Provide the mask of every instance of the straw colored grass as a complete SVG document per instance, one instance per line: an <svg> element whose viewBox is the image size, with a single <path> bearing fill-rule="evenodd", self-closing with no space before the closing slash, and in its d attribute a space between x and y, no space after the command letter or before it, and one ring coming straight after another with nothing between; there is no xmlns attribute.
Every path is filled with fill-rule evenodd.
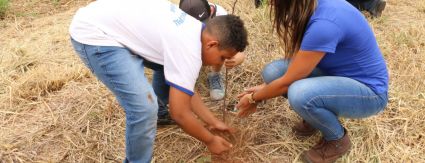
<svg viewBox="0 0 425 163"><path fill-rule="evenodd" d="M121 162L125 156L124 151L124 140L125 122L124 113L111 93L85 68L72 49L69 41L68 28L72 16L78 7L84 5L89 1L10 0L10 8L5 19L0 22L0 162ZM401 0L390 0L382 17L368 21L374 30L390 71L390 101L384 112L376 116L361 120L349 119L342 119L343 124L348 128L353 144L352 150L337 162L425 162L425 26L425 1ZM286 100L280 97L270 100L249 118L240 119L228 114L227 123L239 129L232 140L235 146L232 150L220 156L212 156L203 144L183 132L176 126L159 128L157 134L153 162L299 162L300 153L312 146L320 137L319 133L307 139L297 139L289 129L298 119L297 115L291 110ZM245 52L248 56L245 63L229 72L228 98L229 108L236 103L235 95L247 87L262 83L260 73L263 66L270 61L282 57L276 36L272 31L266 8L255 9L252 0L239 0L235 13L241 16L248 28L250 45ZM221 118L221 102L209 101L205 70L203 71L197 88L216 115ZM215 0L220 4L230 11L233 0Z"/></svg>

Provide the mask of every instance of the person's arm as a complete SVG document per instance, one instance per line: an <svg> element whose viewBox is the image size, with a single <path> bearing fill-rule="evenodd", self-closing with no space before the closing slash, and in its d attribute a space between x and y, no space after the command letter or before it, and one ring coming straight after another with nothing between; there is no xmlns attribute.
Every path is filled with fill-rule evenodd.
<svg viewBox="0 0 425 163"><path fill-rule="evenodd" d="M193 97L173 87L170 87L169 103L171 116L179 125L185 132L206 144L209 150L213 153L218 154L231 148L233 146L223 138L214 135L210 132L195 118L191 108L191 102Z"/></svg>
<svg viewBox="0 0 425 163"><path fill-rule="evenodd" d="M260 101L268 99L282 95L287 93L289 87L292 83L296 81L304 78L308 76L313 70L324 56L325 54L324 52L310 51L304 51L300 50L292 59L287 71L283 76L277 79L266 85L257 91L253 95L253 99L256 101ZM239 115L243 117L248 115L253 111L249 111L255 108L253 104L249 104L248 99L251 94L245 94L240 100L237 106L240 110Z"/></svg>
<svg viewBox="0 0 425 163"><path fill-rule="evenodd" d="M262 89L257 92L253 96L255 100L259 101L275 97L280 96L287 93L288 88L292 83L296 81L304 78L308 76L313 70L324 56L325 54L324 52L306 51L300 51L293 58L291 62L285 75L267 85Z"/></svg>
<svg viewBox="0 0 425 163"><path fill-rule="evenodd" d="M214 122L219 121L209 110L207 106L203 103L201 98L198 93L194 92L196 93L192 96L191 102L192 106L192 111L202 120L206 123L210 125L216 123Z"/></svg>
<svg viewBox="0 0 425 163"><path fill-rule="evenodd" d="M239 51L236 55L229 59L224 62L225 67L228 68L232 68L241 64L242 64L245 59L245 57L246 57L244 53L240 52Z"/></svg>
<svg viewBox="0 0 425 163"><path fill-rule="evenodd" d="M191 101L192 107L192 111L202 120L208 125L210 129L218 130L224 132L233 132L233 129L231 128L221 121L217 119L209 109L203 102L201 98L198 93L195 93Z"/></svg>

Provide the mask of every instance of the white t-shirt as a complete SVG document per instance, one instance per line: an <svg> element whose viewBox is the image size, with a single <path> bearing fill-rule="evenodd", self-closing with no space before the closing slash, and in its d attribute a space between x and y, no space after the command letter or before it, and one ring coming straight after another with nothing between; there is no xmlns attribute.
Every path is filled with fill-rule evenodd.
<svg viewBox="0 0 425 163"><path fill-rule="evenodd" d="M133 53L141 56L147 60L164 66L165 77L168 84L190 95L193 95L194 87L202 65L201 54L201 35L203 24L179 9L177 6L166 0L99 0L91 3L87 6L79 9L73 19L69 31L72 38L77 41L84 44L99 46L113 46L126 47Z"/></svg>
<svg viewBox="0 0 425 163"><path fill-rule="evenodd" d="M228 12L221 6L213 3L209 3L210 7L211 5L214 6L215 6L216 10L216 16L228 15Z"/></svg>

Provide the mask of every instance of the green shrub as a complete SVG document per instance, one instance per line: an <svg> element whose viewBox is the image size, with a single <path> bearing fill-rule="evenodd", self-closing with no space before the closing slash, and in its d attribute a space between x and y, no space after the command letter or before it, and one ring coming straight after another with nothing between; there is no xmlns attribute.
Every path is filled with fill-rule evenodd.
<svg viewBox="0 0 425 163"><path fill-rule="evenodd" d="M0 0L0 18L4 17L6 13L6 11L8 8L9 1L7 0Z"/></svg>

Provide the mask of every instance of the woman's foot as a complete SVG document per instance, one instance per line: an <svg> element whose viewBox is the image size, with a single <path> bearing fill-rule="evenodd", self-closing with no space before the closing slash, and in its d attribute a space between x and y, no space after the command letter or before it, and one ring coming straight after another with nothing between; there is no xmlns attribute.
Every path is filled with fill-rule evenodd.
<svg viewBox="0 0 425 163"><path fill-rule="evenodd" d="M316 133L318 130L314 128L304 120L303 120L300 122L295 124L292 128L292 129L295 134L295 135L300 136L310 136Z"/></svg>
<svg viewBox="0 0 425 163"><path fill-rule="evenodd" d="M320 141L320 142L309 150L304 152L302 156L305 162L310 163L330 163L334 162L345 154L348 153L352 145L348 135L346 129L344 129L345 133L343 137L337 140L327 141L323 138Z"/></svg>

